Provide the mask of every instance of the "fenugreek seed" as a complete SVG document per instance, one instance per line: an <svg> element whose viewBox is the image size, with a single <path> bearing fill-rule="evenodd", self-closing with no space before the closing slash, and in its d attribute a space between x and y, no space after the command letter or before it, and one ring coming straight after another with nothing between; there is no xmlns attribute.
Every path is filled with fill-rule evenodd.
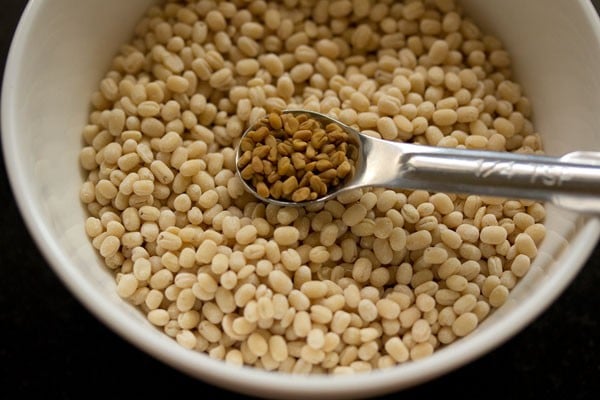
<svg viewBox="0 0 600 400"><path fill-rule="evenodd" d="M295 176L291 176L283 182L282 187L283 196L284 195L289 195L293 193L298 187L298 181L296 177Z"/></svg>
<svg viewBox="0 0 600 400"><path fill-rule="evenodd" d="M263 182L259 182L256 186L256 191L258 194L260 196L264 198L268 198L270 193L268 186Z"/></svg>
<svg viewBox="0 0 600 400"><path fill-rule="evenodd" d="M254 156L251 161L250 166L251 166L254 173L262 173L264 169L264 166L262 161L259 157L255 156Z"/></svg>
<svg viewBox="0 0 600 400"><path fill-rule="evenodd" d="M305 201L309 199L311 193L310 188L305 187L295 190L292 194L292 201L297 202L301 202Z"/></svg>
<svg viewBox="0 0 600 400"><path fill-rule="evenodd" d="M271 113L270 115L269 113L269 122L270 126L274 129L281 129L283 125L281 119L279 115L275 113Z"/></svg>
<svg viewBox="0 0 600 400"><path fill-rule="evenodd" d="M260 120L256 130L250 131L240 144L241 155L238 162L242 178L251 182L256 189L258 182L264 182L271 196L277 199L282 198L298 202L315 199L328 193L330 188L340 183L340 178L345 179L352 174L353 161L347 161L348 138L337 124L331 124L326 127L327 132L321 127L319 122L304 115L296 116L289 114L271 113L268 117ZM262 194L267 194L263 184L261 187ZM280 182L280 177L288 177ZM306 162L311 159L315 161Z"/></svg>

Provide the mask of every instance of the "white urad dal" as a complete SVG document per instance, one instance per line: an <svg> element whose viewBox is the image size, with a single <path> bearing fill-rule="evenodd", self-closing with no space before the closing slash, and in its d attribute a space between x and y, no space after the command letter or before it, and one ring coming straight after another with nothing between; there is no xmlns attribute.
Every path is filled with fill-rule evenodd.
<svg viewBox="0 0 600 400"><path fill-rule="evenodd" d="M151 322L182 345L230 363L294 373L355 373L422 358L472 332L493 308L500 307L520 277L525 275L544 235L544 207L536 202L417 191L359 190L317 207L285 208L262 204L246 193L235 174L234 150L244 129L269 111L300 108L327 113L371 136L426 145L534 153L541 152L540 139L529 120L532 108L517 83L511 81L510 58L498 39L484 34L453 1L282 1L211 1L201 0L153 6L136 28L134 40L124 46L92 99L93 111L83 133L85 145L79 158L88 175L80 194L91 215L85 229L109 267L115 271L118 294L138 306Z"/></svg>

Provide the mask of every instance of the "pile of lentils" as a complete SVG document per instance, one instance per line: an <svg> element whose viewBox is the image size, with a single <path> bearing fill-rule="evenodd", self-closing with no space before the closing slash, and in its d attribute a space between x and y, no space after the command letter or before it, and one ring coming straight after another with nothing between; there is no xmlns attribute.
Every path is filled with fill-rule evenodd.
<svg viewBox="0 0 600 400"><path fill-rule="evenodd" d="M261 120L240 140L238 167L241 177L263 198L281 199L296 202L303 202L319 199L334 191L354 176L358 154L357 143L353 143L347 133L337 123L330 123L325 126L317 120L304 113L298 114L272 112Z"/></svg>
<svg viewBox="0 0 600 400"><path fill-rule="evenodd" d="M540 138L530 122L531 106L518 84L511 80L510 58L498 39L484 34L453 0L320 0L244 1L188 0L151 7L135 29L135 37L121 49L93 96L89 123L84 129L80 162L87 175L79 195L90 213L84 228L109 269L114 271L118 295L140 308L149 321L182 346L230 363L289 373L356 373L418 360L472 332L493 309L501 306L519 279L526 274L545 234L543 204L531 201L380 188L351 191L323 204L296 208L267 205L246 192L235 172L235 150L245 129L272 112L293 108L320 111L375 137L434 146L541 153Z"/></svg>

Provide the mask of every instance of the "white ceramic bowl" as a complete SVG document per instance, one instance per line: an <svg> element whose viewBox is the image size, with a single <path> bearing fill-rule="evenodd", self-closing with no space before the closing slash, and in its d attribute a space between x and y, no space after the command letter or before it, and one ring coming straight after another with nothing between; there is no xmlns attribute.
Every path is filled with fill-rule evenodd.
<svg viewBox="0 0 600 400"><path fill-rule="evenodd" d="M157 358L193 376L223 387L257 395L307 397L315 395L325 398L374 395L404 388L435 377L470 361L499 345L524 327L550 304L572 280L587 259L600 234L600 221L549 207L546 221L548 233L529 275L512 291L508 303L490 316L473 334L437 352L427 359L372 373L348 377L298 376L270 373L248 368L236 369L199 353L188 351L150 325L139 311L116 296L113 276L101 263L84 232L85 211L77 198L82 176L78 168L78 154L81 144L80 133L88 114L88 99L108 67L119 46L130 38L135 23L152 0L36 0L29 4L16 33L7 66L2 97L2 138L9 177L21 210L29 229L46 258L65 284L97 317L132 343ZM483 29L500 37L512 54L517 77L533 101L536 127L542 133L547 152L555 156L578 149L600 150L600 51L600 23L591 4L585 0L463 0L464 6Z"/></svg>

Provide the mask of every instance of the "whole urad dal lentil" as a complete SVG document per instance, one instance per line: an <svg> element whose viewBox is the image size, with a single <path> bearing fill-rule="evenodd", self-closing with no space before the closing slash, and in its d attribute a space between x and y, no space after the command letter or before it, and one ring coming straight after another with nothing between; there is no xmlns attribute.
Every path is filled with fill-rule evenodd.
<svg viewBox="0 0 600 400"><path fill-rule="evenodd" d="M241 177L263 198L283 199L295 202L304 202L318 199L330 193L353 177L355 171L355 164L358 157L358 148L356 143L352 143L349 136L339 125L332 123L323 126L320 122L306 114L295 115L288 113L273 112L263 118L240 140L240 154L237 164Z"/></svg>
<svg viewBox="0 0 600 400"><path fill-rule="evenodd" d="M321 204L295 208L267 205L246 192L235 172L235 151L246 128L283 109L305 109L328 114L372 137L427 145L541 154L540 138L530 121L531 105L518 83L511 80L510 58L498 39L485 34L453 0L375 1L356 0L308 1L189 1L152 6L136 27L133 41L123 46L92 99L92 108L79 160L87 175L79 194L90 214L84 228L108 267L114 271L119 295L139 308L151 322L184 347L230 363L289 373L358 373L420 359L472 332L492 310L503 305L510 291L527 272L545 234L543 204L530 201L377 188L351 191Z"/></svg>

